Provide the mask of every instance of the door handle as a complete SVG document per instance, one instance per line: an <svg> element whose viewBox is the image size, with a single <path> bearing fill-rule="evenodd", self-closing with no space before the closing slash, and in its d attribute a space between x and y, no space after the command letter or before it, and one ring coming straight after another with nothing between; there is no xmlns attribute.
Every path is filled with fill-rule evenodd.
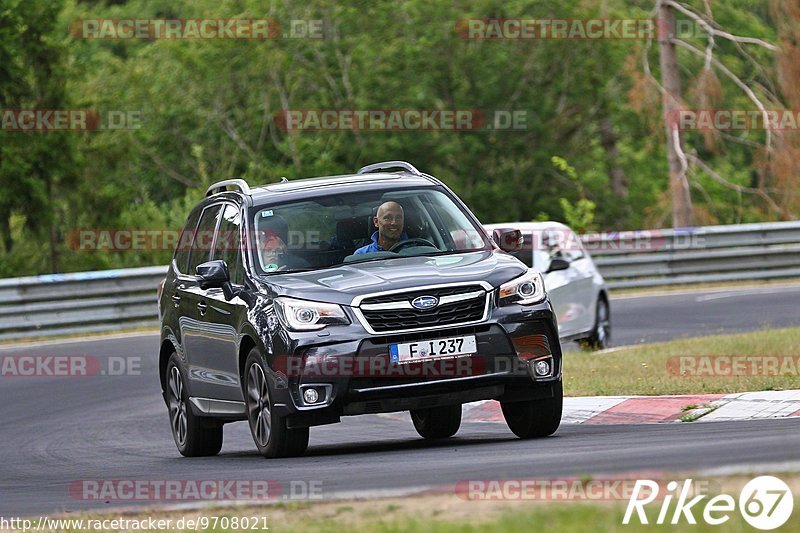
<svg viewBox="0 0 800 533"><path fill-rule="evenodd" d="M205 314L208 308L207 304L204 300L200 300L202 301L198 302L197 307L201 315Z"/></svg>
<svg viewBox="0 0 800 533"><path fill-rule="evenodd" d="M181 300L181 298L179 295L175 294L171 296L171 298L172 300L175 308L178 308Z"/></svg>

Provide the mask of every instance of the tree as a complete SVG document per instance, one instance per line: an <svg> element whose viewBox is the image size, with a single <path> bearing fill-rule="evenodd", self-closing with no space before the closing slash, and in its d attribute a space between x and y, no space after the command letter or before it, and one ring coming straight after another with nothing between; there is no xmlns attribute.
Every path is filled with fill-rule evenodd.
<svg viewBox="0 0 800 533"><path fill-rule="evenodd" d="M692 202L686 173L687 165L682 145L682 135L675 121L670 120L681 108L681 89L675 41L675 19L672 6L665 2L660 2L658 9L659 29L667 34L660 36L660 53L661 75L663 91L663 105L665 121L667 156L669 171L669 189L672 202L672 227L687 227L692 225Z"/></svg>
<svg viewBox="0 0 800 533"><path fill-rule="evenodd" d="M666 34L660 36L661 90L663 100L670 187L674 226L686 226L692 223L692 206L688 178L691 173L707 175L717 184L734 192L740 196L744 194L754 195L762 201L766 210L784 219L793 217L780 189L768 186L769 181L776 181L784 187L795 190L798 180L795 163L796 148L786 141L784 135L771 129L766 102L773 108L783 107L774 88L777 84L775 78L782 78L785 98L790 99L798 94L796 83L784 81L792 78L795 67L790 57L797 59L796 52L785 51L791 39L784 40L784 51L778 56L784 59L780 76L768 71L747 47L761 47L774 61L778 47L762 39L735 35L723 29L716 21L709 1L704 2L705 11L698 10L685 3L669 0L658 0L655 9L659 16L659 29ZM709 103L718 104L723 99L723 88L716 75L716 70L725 76L732 84L762 116L764 142L738 138L727 133L727 140L755 147L751 155L752 163L759 175L755 186L741 184L725 177L700 156L698 148L684 149L682 133L676 123L676 113L687 106L681 93L677 47L702 60L701 70L694 83L693 92L700 109ZM675 13L687 19L705 36L706 46L704 51L684 37L675 33ZM786 3L775 2L775 19L785 21L779 24L787 36L797 29L798 9ZM723 55L752 65L753 74L748 78L736 74L718 55ZM714 131L705 131L703 135L707 152L715 153L716 140L724 134ZM723 52L720 41L735 47L735 53ZM704 194L708 194L696 178L694 183ZM645 71L649 73L649 65L645 54Z"/></svg>
<svg viewBox="0 0 800 533"><path fill-rule="evenodd" d="M253 184L307 176L351 172L369 161L403 158L446 181L484 222L529 220L546 211L553 219L594 225L600 230L662 227L676 219L669 179L671 169L695 224L735 223L790 218L798 213L798 138L788 132L679 131L670 168L665 139L664 92L668 85L679 108L748 107L800 107L797 9L789 2L760 3L749 0L664 0L659 3L682 24L693 22L699 31L691 36L679 33L664 43L681 72L673 84L657 58L659 45L639 40L465 39L456 31L458 21L471 18L644 19L657 17L656 0L585 0L569 3L552 0L465 0L457 4L424 0L341 3L313 0L303 3L205 0L158 2L143 0L67 0L63 7L40 0L0 0L0 105L5 108L64 107L142 112L141 128L83 133L0 133L0 275L162 264L170 251L82 252L65 245L64 234L75 229L178 229L189 207L212 181L241 176ZM67 34L75 19L130 18L273 18L288 32L292 20L323 20L323 39L280 37L264 41L210 40L81 40ZM274 118L287 109L379 110L392 109L507 111L525 111L528 121L522 130L436 131L285 131ZM553 166L553 155L570 162L575 178Z"/></svg>
<svg viewBox="0 0 800 533"><path fill-rule="evenodd" d="M0 131L0 235L3 246L4 271L19 269L22 255L11 256L20 241L35 239L48 243L47 267L39 265L53 272L60 271L60 252L64 234L61 227L64 210L63 193L74 183L76 176L75 153L75 132L34 132ZM67 109L69 100L65 84L66 68L62 46L58 41L56 26L62 3L42 0L7 0L0 10L0 109Z"/></svg>

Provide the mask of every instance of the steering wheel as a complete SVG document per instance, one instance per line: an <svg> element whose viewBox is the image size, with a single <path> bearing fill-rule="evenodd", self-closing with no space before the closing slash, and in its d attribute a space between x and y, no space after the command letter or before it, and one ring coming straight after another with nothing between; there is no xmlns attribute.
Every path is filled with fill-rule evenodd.
<svg viewBox="0 0 800 533"><path fill-rule="evenodd" d="M438 247L430 241L420 238L411 238L404 240L400 241L393 245L388 251L393 252L397 252L401 249L408 246L415 245L422 245L431 247L439 249Z"/></svg>

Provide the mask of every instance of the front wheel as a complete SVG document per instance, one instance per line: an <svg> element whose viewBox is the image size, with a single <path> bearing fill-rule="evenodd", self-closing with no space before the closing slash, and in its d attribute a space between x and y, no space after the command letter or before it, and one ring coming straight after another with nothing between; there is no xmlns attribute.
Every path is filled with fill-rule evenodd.
<svg viewBox="0 0 800 533"><path fill-rule="evenodd" d="M268 378L268 373L262 358L257 350L253 349L249 354L245 364L244 380L246 405L249 425L255 443L260 453L266 458L289 457L303 454L308 446L309 428L289 429L285 418L278 415L274 407L273 394Z"/></svg>
<svg viewBox="0 0 800 533"><path fill-rule="evenodd" d="M516 402L501 402L501 408L508 426L515 435L523 439L551 436L558 429L561 420L563 403L563 389L560 381L553 389L553 398Z"/></svg>
<svg viewBox="0 0 800 533"><path fill-rule="evenodd" d="M177 354L173 352L168 363L166 377L166 393L171 427L174 440L178 449L181 454L188 457L209 456L217 455L221 449L223 441L223 432L222 425L195 415L192 411L189 401L184 379Z"/></svg>
<svg viewBox="0 0 800 533"><path fill-rule="evenodd" d="M415 428L419 435L427 439L438 439L451 437L457 432L460 427L462 415L462 407L460 403L459 405L446 406L426 409L412 410L410 414Z"/></svg>

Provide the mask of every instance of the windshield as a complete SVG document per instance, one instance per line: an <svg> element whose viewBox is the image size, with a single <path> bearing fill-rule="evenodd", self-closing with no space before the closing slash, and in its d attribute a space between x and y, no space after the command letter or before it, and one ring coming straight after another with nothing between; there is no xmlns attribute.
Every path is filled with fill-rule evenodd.
<svg viewBox="0 0 800 533"><path fill-rule="evenodd" d="M429 188L334 194L295 202L261 206L254 215L254 245L256 266L263 273L299 271L367 261L377 261L404 256L434 255L492 249L483 229L475 226L455 201L441 189Z"/></svg>

